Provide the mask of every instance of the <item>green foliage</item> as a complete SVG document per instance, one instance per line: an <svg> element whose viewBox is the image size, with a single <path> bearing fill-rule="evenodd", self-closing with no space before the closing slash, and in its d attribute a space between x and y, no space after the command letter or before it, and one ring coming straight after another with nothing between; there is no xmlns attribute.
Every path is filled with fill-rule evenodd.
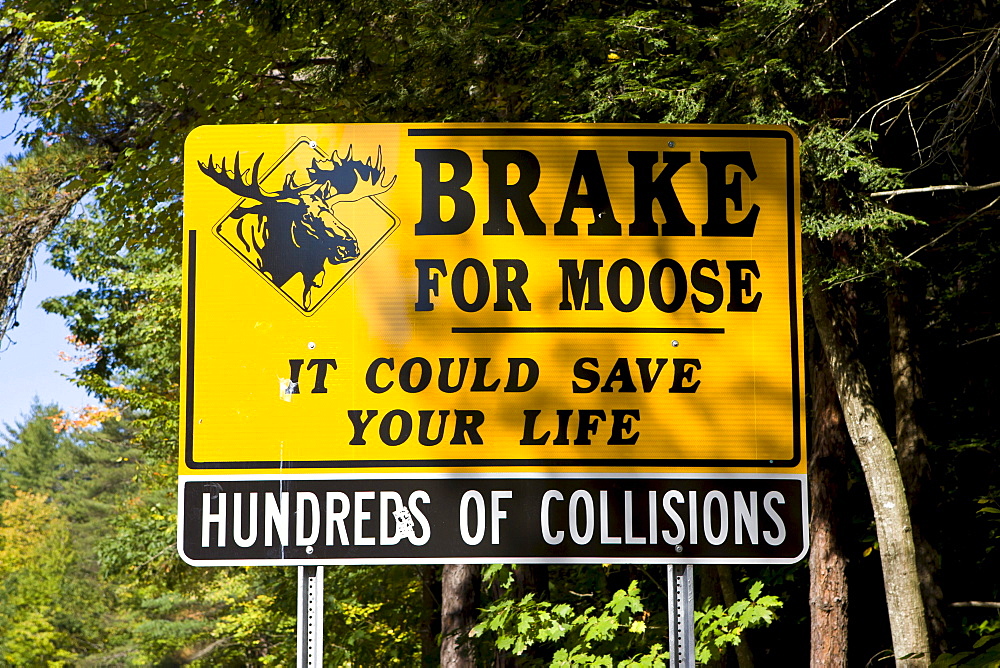
<svg viewBox="0 0 1000 668"><path fill-rule="evenodd" d="M172 551L175 545L176 512L174 508L165 509L147 497L127 500L123 513L110 522L105 538L98 547L98 555L104 575L115 576L127 574L132 576L151 575L148 571L158 572L169 571L175 566Z"/></svg>
<svg viewBox="0 0 1000 668"><path fill-rule="evenodd" d="M228 569L217 577L211 599L225 605L225 612L218 617L210 633L221 648L206 657L205 665L253 663L261 665L286 665L294 662L296 622L294 612L283 608L278 597L292 588L286 586L284 592L267 585L273 583L274 569ZM259 573L263 570L271 572Z"/></svg>
<svg viewBox="0 0 1000 668"><path fill-rule="evenodd" d="M419 664L420 647L416 622L424 614L422 610L421 585L417 569L409 566L342 566L325 568L325 627L332 641L327 644L325 660L334 665L351 665L410 666Z"/></svg>
<svg viewBox="0 0 1000 668"><path fill-rule="evenodd" d="M896 245L887 242L891 233L924 223L913 215L892 210L869 196L871 192L898 189L904 184L900 169L886 167L867 150L878 138L873 132L853 130L846 132L830 125L812 126L802 143L803 188L814 195L803 199L802 210L802 232L827 240L837 235L850 235L856 244L857 252L847 264L828 263L819 268L819 276L810 276L810 280L819 280L827 284L858 281L876 274L883 275L895 268L916 266L915 262L901 253Z"/></svg>
<svg viewBox="0 0 1000 668"><path fill-rule="evenodd" d="M16 489L36 492L51 493L61 488L66 477L71 474L73 445L69 437L54 430L52 421L60 413L57 405L42 405L36 397L25 420L13 426L5 425L7 434L3 436L3 447L0 451L0 498L12 498Z"/></svg>
<svg viewBox="0 0 1000 668"><path fill-rule="evenodd" d="M0 624L0 658L12 665L25 666L40 666L51 660L56 665L62 665L76 657L72 634L61 621L78 610L72 610L72 573L75 557L70 540L69 525L54 506L47 504L45 496L19 490L15 497L0 503Z"/></svg>
<svg viewBox="0 0 1000 668"><path fill-rule="evenodd" d="M858 251L847 265L822 265L820 281L834 283L883 275L898 267L914 267L915 261L889 242L888 234L923 224L918 215L893 209L870 197L871 192L898 189L904 184L904 172L872 153L880 136L817 113L826 96L846 93L842 63L804 38L805 28L820 20L815 7L789 0L754 0L726 5L713 11L701 7L644 9L606 20L603 35L609 48L607 62L598 67L588 89L589 109L572 117L590 121L709 122L787 124L802 137L802 231L823 239L839 234L853 235Z"/></svg>
<svg viewBox="0 0 1000 668"><path fill-rule="evenodd" d="M553 604L547 601L536 601L532 593L518 600L504 599L483 610L484 620L473 629L472 635L494 634L496 647L520 655L537 642L557 646L546 666L565 668L576 665L601 666L664 666L667 655L661 640L657 641L653 634L646 635L647 627L637 581L633 581L626 590L617 590L602 608L588 607L581 611L566 603Z"/></svg>
<svg viewBox="0 0 1000 668"><path fill-rule="evenodd" d="M180 317L180 265L172 249L162 250L146 247L122 249L92 217L80 217L64 225L50 243L53 265L94 286L65 297L47 300L44 308L66 318L77 349L76 382L90 393L112 405L129 409L134 430L141 436L147 452L166 458L176 453L177 405L179 393Z"/></svg>
<svg viewBox="0 0 1000 668"><path fill-rule="evenodd" d="M98 12L68 1L14 0L0 9L0 26L11 31L11 38L0 42L0 98L26 109L39 124L35 135L79 140L111 150L96 162L104 177L86 179L106 217L104 233L120 246L179 247L179 230L182 142L187 130L204 123L403 121L438 120L556 120L579 106L594 66L606 60L601 28L603 17L620 11L615 3L563 0L555 5L524 2L490 4L430 0L408 3L357 2L335 7L281 0L264 3L203 0L187 3L152 0L139 11L127 0L103 2Z"/></svg>
<svg viewBox="0 0 1000 668"><path fill-rule="evenodd" d="M35 404L29 416L15 427L8 427L0 474L9 497L0 515L6 539L0 539L0 551L14 550L0 557L6 595L0 607L0 627L8 629L0 642L11 665L45 665L45 661L77 663L84 656L101 655L121 634L107 629L116 625L115 596L112 586L99 575L96 563L98 548L118 514L118 506L134 491L138 461L127 427L117 421L83 432L55 432L55 424L61 412L57 407Z"/></svg>
<svg viewBox="0 0 1000 668"><path fill-rule="evenodd" d="M952 653L946 652L940 655L932 664L932 668L988 668L1000 665L1000 632L982 635L973 645L971 650Z"/></svg>
<svg viewBox="0 0 1000 668"><path fill-rule="evenodd" d="M704 91L693 71L698 65L698 53L704 46L705 37L691 12L678 12L662 10L642 10L626 16L607 19L607 60L598 68L588 93L591 103L586 111L577 116L580 120L603 121L658 120L664 122L691 122L699 119L706 108Z"/></svg>
<svg viewBox="0 0 1000 668"><path fill-rule="evenodd" d="M9 329L16 325L15 313L23 295L35 251L62 219L66 217L86 191L87 184L73 175L82 174L101 151L91 149L73 140L54 144L36 141L24 155L6 159L0 166L0 343L4 339Z"/></svg>
<svg viewBox="0 0 1000 668"><path fill-rule="evenodd" d="M757 581L750 587L747 599L737 601L727 608L720 605L713 605L710 599L706 600L701 610L695 612L695 627L698 638L696 653L697 660L704 663L720 658L720 651L727 646L740 644L745 630L768 625L774 621L776 609L782 607L783 603L775 596L771 595L762 596L763 582Z"/></svg>
<svg viewBox="0 0 1000 668"><path fill-rule="evenodd" d="M646 608L640 595L639 583L633 580L626 590L616 590L602 607L591 606L581 609L566 602L538 601L532 593L519 599L505 597L484 609L480 621L473 630L473 635L489 638L497 648L521 656L534 647L544 651L544 660L537 652L518 665L541 665L562 668L578 665L615 667L664 666L669 655L666 639L666 612ZM757 581L750 589L748 599L738 601L728 608L706 602L701 611L695 611L696 659L703 663L718 659L726 646L740 644L744 630L770 624L775 618L775 610L783 604L773 595L762 596L763 584Z"/></svg>

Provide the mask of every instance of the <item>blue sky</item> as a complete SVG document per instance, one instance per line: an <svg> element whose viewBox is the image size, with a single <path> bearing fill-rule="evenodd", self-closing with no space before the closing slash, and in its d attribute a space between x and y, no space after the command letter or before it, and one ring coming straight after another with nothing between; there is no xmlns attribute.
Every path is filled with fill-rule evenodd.
<svg viewBox="0 0 1000 668"><path fill-rule="evenodd" d="M3 424L13 425L27 412L35 395L44 403L54 402L65 408L77 408L96 402L64 377L72 371L72 364L59 360L59 351L71 352L71 346L65 341L69 333L61 317L45 313L39 306L40 302L49 297L66 295L82 287L68 276L48 265L46 261L48 255L44 251L36 255L34 272L27 288L18 317L19 326L9 332L9 339L0 343L0 434L6 434ZM18 118L14 112L0 112L0 157L20 152L11 133Z"/></svg>

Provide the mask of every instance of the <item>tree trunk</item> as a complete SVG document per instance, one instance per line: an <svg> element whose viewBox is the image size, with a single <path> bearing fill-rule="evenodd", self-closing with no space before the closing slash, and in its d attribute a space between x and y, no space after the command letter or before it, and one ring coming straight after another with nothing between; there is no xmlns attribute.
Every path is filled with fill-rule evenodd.
<svg viewBox="0 0 1000 668"><path fill-rule="evenodd" d="M895 408L896 452L914 527L914 539L921 590L925 607L930 645L936 654L945 651L944 641L946 625L940 606L943 593L935 580L940 564L940 556L928 538L927 526L933 515L926 507L927 489L931 482L931 471L927 454L927 437L919 416L922 408L923 390L916 344L911 335L912 305L903 276L896 275L898 280L889 286L887 301L890 347L890 358Z"/></svg>
<svg viewBox="0 0 1000 668"><path fill-rule="evenodd" d="M825 357L819 348L814 354L812 381L813 413L813 437L809 461L810 510L810 609L811 613L810 666L814 668L843 668L847 666L848 646L848 586L846 570L848 560L841 541L844 512L839 506L847 491L846 456L849 438Z"/></svg>
<svg viewBox="0 0 1000 668"><path fill-rule="evenodd" d="M442 609L441 613L442 637L440 659L442 668L474 668L476 664L473 649L468 640L468 634L475 622L480 584L480 569L478 565L447 564L443 567L442 582Z"/></svg>
<svg viewBox="0 0 1000 668"><path fill-rule="evenodd" d="M694 602L695 610L701 609L707 600L711 600L713 605L724 605L725 599L722 588L719 569L711 565L699 565L694 568L694 581L697 588ZM704 664L706 668L730 668L729 661L729 654L727 650L714 652L712 657Z"/></svg>
<svg viewBox="0 0 1000 668"><path fill-rule="evenodd" d="M441 630L441 582L439 574L440 567L432 565L417 566L420 575L422 590L422 617L420 627L421 653L421 660L423 668L432 668L438 665L440 658L440 651L437 638Z"/></svg>
<svg viewBox="0 0 1000 668"><path fill-rule="evenodd" d="M516 566L514 573L514 581L515 595L520 599L530 593L535 593L535 600L549 600L549 579L548 566L544 564L521 564Z"/></svg>
<svg viewBox="0 0 1000 668"><path fill-rule="evenodd" d="M549 585L548 566L543 564L518 564L513 567L513 581L509 594L514 600L519 600L530 593L534 594L534 601L548 600L548 589ZM493 668L515 668L523 660L530 661L535 658L540 658L535 656L536 648L530 646L519 658L507 650L496 649L494 655ZM495 581L490 590L492 597L497 601L504 593L502 587Z"/></svg>
<svg viewBox="0 0 1000 668"><path fill-rule="evenodd" d="M719 585L722 592L724 605L727 609L734 605L737 601L732 571L732 567L728 565L716 565ZM753 668L753 660L747 637L745 635L741 637L741 642L735 646L735 651L737 658L737 663L739 668Z"/></svg>
<svg viewBox="0 0 1000 668"><path fill-rule="evenodd" d="M846 424L867 480L875 518L896 666L907 667L929 666L929 647L911 526L903 482L893 448L875 406L873 394L864 366L858 358L856 332L842 305L821 288L814 285L809 293L813 314L846 420Z"/></svg>

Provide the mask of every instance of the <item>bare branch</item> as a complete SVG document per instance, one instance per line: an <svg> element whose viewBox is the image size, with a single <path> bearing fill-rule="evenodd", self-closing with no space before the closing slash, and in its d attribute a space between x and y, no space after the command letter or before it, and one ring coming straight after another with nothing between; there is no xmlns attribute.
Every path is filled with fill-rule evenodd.
<svg viewBox="0 0 1000 668"><path fill-rule="evenodd" d="M858 117L851 130L868 118L870 130L877 124L887 132L905 116L909 120L916 147L916 154L922 164L929 164L947 153L991 103L991 84L1000 59L1000 24L964 33L960 38L966 42L957 53L922 82L898 94L877 102ZM958 88L942 102L914 117L914 107L920 99L930 94L933 88L945 86L954 81ZM921 136L929 127L934 129L929 141L921 142ZM877 122L879 115L885 112L891 114L887 119ZM891 113L891 109L898 106L898 111Z"/></svg>
<svg viewBox="0 0 1000 668"><path fill-rule="evenodd" d="M930 241L917 248L901 258L900 263L905 262L913 258L916 254L925 249L932 246L967 222L973 219L980 214L989 209L1000 201L1000 196L969 215L960 219L945 231ZM859 280L876 274L879 270L874 270L843 279L831 284L831 287Z"/></svg>
<svg viewBox="0 0 1000 668"><path fill-rule="evenodd" d="M989 335L977 338L960 344L960 346L965 346L984 341L992 339L1000 336L1000 332L995 334Z"/></svg>
<svg viewBox="0 0 1000 668"><path fill-rule="evenodd" d="M971 214L961 219L948 229L936 238L914 250L902 258L903 263L910 259L919 252L935 244L963 224L974 218L981 213L989 209L1000 200L1000 196L986 205L980 208Z"/></svg>
<svg viewBox="0 0 1000 668"><path fill-rule="evenodd" d="M229 637L225 637L216 640L210 643L187 658L188 663L206 657L217 649L232 644L233 639Z"/></svg>
<svg viewBox="0 0 1000 668"><path fill-rule="evenodd" d="M340 63L341 59L330 57L318 57L314 58L292 61L281 61L273 63L273 69L281 70L290 69L295 70L311 66L334 66Z"/></svg>
<svg viewBox="0 0 1000 668"><path fill-rule="evenodd" d="M842 39L859 26L871 19L895 3L898 0L890 0L889 2L873 13L867 16L847 30L831 43L824 51L825 52L829 51Z"/></svg>
<svg viewBox="0 0 1000 668"><path fill-rule="evenodd" d="M891 198L899 195L943 191L952 191L971 192L985 190L1000 187L1000 182L994 182L992 183L975 186L965 185L940 185L916 188L912 188L888 191L881 191L870 193L870 197L886 197Z"/></svg>

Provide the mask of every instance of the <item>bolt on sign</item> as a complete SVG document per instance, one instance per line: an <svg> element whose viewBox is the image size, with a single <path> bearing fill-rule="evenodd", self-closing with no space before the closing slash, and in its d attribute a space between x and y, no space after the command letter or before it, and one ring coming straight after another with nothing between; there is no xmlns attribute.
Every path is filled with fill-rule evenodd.
<svg viewBox="0 0 1000 668"><path fill-rule="evenodd" d="M797 138L786 127L551 124L205 125L190 133L185 146L185 291L178 547L186 562L203 565L490 562L791 563L807 551Z"/></svg>

